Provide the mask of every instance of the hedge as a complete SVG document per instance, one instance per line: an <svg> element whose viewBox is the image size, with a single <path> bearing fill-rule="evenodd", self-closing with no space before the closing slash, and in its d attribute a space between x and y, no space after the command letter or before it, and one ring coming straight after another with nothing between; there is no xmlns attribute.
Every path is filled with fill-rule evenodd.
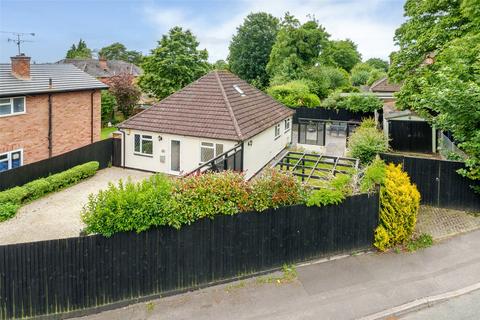
<svg viewBox="0 0 480 320"><path fill-rule="evenodd" d="M16 187L0 192L0 222L8 219L14 216L21 204L37 199L47 194L61 189L76 183L81 180L93 176L99 168L99 163L95 161L90 162L79 165L67 170L47 177L34 180L22 186Z"/></svg>
<svg viewBox="0 0 480 320"><path fill-rule="evenodd" d="M118 185L110 184L108 188L95 195L90 195L89 200L82 213L82 218L86 226L85 233L99 233L105 236L110 236L118 232L127 231L141 232L153 226L170 226L178 229L183 225L190 224L199 219L207 217L212 218L218 215L232 215L246 211L258 211L305 202L306 189L293 175L269 169L263 176L251 181L245 181L243 174L227 171L219 173L207 173L197 176L191 176L180 179L173 179L161 174L157 174L144 181L137 183L120 181Z"/></svg>

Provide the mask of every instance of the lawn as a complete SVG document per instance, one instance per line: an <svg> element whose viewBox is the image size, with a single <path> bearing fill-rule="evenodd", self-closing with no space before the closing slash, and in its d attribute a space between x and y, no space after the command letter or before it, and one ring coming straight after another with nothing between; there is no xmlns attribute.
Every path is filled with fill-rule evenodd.
<svg viewBox="0 0 480 320"><path fill-rule="evenodd" d="M101 129L101 138L102 140L107 139L110 137L111 133L112 133L118 130L116 127L105 127Z"/></svg>

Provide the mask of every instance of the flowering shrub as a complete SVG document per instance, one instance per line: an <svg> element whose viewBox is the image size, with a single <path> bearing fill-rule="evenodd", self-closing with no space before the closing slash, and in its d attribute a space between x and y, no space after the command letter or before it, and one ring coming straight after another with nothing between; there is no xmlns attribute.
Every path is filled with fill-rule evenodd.
<svg viewBox="0 0 480 320"><path fill-rule="evenodd" d="M85 233L100 233L106 236L110 236L117 232L128 231L140 232L146 230L152 226L171 226L177 228L205 217L213 218L217 215L232 215L240 212L253 210L261 211L282 206L303 203L305 190L295 177L289 174L271 170L263 176L250 182L245 181L243 175L229 171L218 173L208 173L197 176L191 176L180 179L170 179L162 175L156 175L147 180L135 184L129 181L119 183L118 186L110 184L106 190L100 192L96 195L90 195L89 200L82 213L82 218L86 225Z"/></svg>

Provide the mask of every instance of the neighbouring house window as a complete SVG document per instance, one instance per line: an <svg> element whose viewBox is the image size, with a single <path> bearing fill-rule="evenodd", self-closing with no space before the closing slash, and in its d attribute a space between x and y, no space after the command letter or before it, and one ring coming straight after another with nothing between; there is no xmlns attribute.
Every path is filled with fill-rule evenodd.
<svg viewBox="0 0 480 320"><path fill-rule="evenodd" d="M290 118L285 120L284 121L285 132L289 131L290 129L290 123L291 119Z"/></svg>
<svg viewBox="0 0 480 320"><path fill-rule="evenodd" d="M17 150L9 152L0 154L0 172L19 167L23 164L23 150Z"/></svg>
<svg viewBox="0 0 480 320"><path fill-rule="evenodd" d="M280 138L280 122L279 124L275 125L275 138L276 140L279 136Z"/></svg>
<svg viewBox="0 0 480 320"><path fill-rule="evenodd" d="M25 97L14 97L10 98L0 98L0 116L5 116L25 113Z"/></svg>
<svg viewBox="0 0 480 320"><path fill-rule="evenodd" d="M153 153L153 139L151 135L147 135L135 134L134 139L134 152L140 154L148 155L152 155Z"/></svg>
<svg viewBox="0 0 480 320"><path fill-rule="evenodd" d="M202 142L201 145L201 162L203 163L208 161L218 156L224 152L223 150L224 148L223 144L216 143Z"/></svg>

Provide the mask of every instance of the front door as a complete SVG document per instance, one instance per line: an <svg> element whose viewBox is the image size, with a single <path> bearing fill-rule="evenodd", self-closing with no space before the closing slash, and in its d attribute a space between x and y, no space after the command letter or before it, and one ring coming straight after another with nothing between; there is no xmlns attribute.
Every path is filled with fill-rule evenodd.
<svg viewBox="0 0 480 320"><path fill-rule="evenodd" d="M180 141L174 140L172 140L171 143L171 170L179 172L180 170Z"/></svg>

